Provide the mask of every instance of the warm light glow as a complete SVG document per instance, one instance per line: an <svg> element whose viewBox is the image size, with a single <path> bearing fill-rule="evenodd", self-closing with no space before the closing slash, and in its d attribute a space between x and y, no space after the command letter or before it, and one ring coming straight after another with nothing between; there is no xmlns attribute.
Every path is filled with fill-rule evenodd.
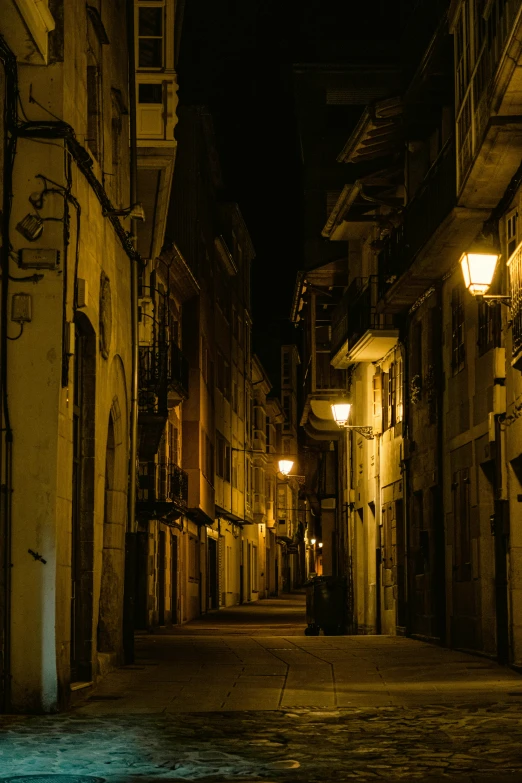
<svg viewBox="0 0 522 783"><path fill-rule="evenodd" d="M310 545L315 545L316 541L315 537L314 539L313 537L310 542L312 544Z"/></svg>
<svg viewBox="0 0 522 783"><path fill-rule="evenodd" d="M286 476L289 475L290 471L292 470L293 464L294 464L292 460L284 459L280 460L279 461L279 470L282 474Z"/></svg>
<svg viewBox="0 0 522 783"><path fill-rule="evenodd" d="M491 285L499 255L494 253L470 253L464 253L460 260L465 285L471 294L480 296L485 295Z"/></svg>
<svg viewBox="0 0 522 783"><path fill-rule="evenodd" d="M320 547L318 548L322 548L323 546L323 542L319 542L318 546Z"/></svg>
<svg viewBox="0 0 522 783"><path fill-rule="evenodd" d="M337 403L331 405L332 414L334 419L339 426L344 426L347 422L349 417L351 406L351 404L347 403Z"/></svg>

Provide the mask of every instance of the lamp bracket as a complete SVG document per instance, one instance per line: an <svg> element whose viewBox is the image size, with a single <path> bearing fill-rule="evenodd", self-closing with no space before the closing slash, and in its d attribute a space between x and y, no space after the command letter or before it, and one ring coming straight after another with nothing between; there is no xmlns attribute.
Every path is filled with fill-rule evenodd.
<svg viewBox="0 0 522 783"><path fill-rule="evenodd" d="M367 426L347 425L342 425L344 429L350 429L355 431L362 435L365 439L370 440L374 439L374 432L372 426Z"/></svg>
<svg viewBox="0 0 522 783"><path fill-rule="evenodd" d="M512 297L508 295L484 295L476 298L480 300L485 300L486 304L490 307L494 307L498 303L502 304L508 307L512 307Z"/></svg>

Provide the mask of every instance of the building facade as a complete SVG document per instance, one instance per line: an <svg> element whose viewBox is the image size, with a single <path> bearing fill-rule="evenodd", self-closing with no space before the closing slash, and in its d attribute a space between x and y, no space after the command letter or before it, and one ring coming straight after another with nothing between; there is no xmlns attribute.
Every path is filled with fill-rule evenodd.
<svg viewBox="0 0 522 783"><path fill-rule="evenodd" d="M302 361L318 365L320 350L312 335L318 332L317 299L329 318L328 352L331 368L346 374L338 389L331 383L322 400L317 389L304 408L302 425L316 437L319 429L335 451L339 477L334 500L342 506L335 518L344 539L344 566L350 582L350 609L354 629L361 633L405 633L488 654L519 667L520 643L517 518L519 490L518 406L520 377L517 338L520 159L520 126L517 119L521 12L520 3L440 2L420 17L411 16L401 41L416 39L418 58L401 63L401 77L392 93L372 96L335 155L344 166L345 183L336 192L325 193L327 208L321 235L341 250L334 265L321 261L298 276L292 314L295 321L303 321L308 344ZM476 300L466 289L458 259L478 241L502 254L490 294L510 297L510 310L497 301ZM343 400L351 402L350 427L339 436L329 410L330 403ZM347 275L337 299L333 271L336 265ZM323 533L323 560L329 544Z"/></svg>

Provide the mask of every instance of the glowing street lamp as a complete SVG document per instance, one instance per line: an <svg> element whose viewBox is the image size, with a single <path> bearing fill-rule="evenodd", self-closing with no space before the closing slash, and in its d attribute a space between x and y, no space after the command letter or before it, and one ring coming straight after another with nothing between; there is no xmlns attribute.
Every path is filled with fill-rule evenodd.
<svg viewBox="0 0 522 783"><path fill-rule="evenodd" d="M345 427L347 424L351 408L351 403L335 403L331 405L333 417L339 427Z"/></svg>
<svg viewBox="0 0 522 783"><path fill-rule="evenodd" d="M369 440L374 438L373 427L369 426L364 426L350 425L347 423L349 418L351 407L350 403L343 402L339 403L332 403L331 408L333 417L340 429L353 429Z"/></svg>
<svg viewBox="0 0 522 783"><path fill-rule="evenodd" d="M474 296L484 296L491 286L497 264L501 254L490 252L470 252L463 253L460 262L466 288Z"/></svg>
<svg viewBox="0 0 522 783"><path fill-rule="evenodd" d="M286 459L280 459L278 465L280 473L284 476L288 476L289 475L294 463L292 460Z"/></svg>

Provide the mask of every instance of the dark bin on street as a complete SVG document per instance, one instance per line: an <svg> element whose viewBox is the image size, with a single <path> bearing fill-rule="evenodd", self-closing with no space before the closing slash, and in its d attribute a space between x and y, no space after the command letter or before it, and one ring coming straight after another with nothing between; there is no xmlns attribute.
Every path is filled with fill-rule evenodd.
<svg viewBox="0 0 522 783"><path fill-rule="evenodd" d="M305 635L319 635L321 629L327 635L340 635L346 632L346 605L347 597L345 577L319 576L311 579L306 586L306 615L307 627L305 631Z"/></svg>

